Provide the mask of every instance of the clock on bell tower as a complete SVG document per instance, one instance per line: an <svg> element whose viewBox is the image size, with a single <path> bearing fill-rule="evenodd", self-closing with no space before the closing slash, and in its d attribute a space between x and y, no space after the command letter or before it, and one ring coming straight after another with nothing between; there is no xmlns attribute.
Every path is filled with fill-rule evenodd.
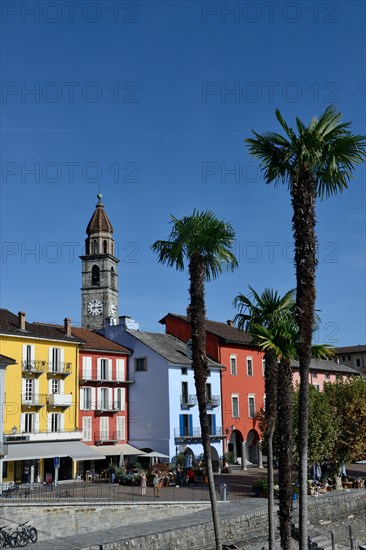
<svg viewBox="0 0 366 550"><path fill-rule="evenodd" d="M85 255L81 256L82 264L82 282L81 295L82 303L81 326L92 330L104 328L104 320L108 317L117 319L118 311L118 282L117 265L119 261L114 254L113 228L105 211L101 200L103 195L97 194L98 202L94 213L86 229L87 237L85 241Z"/></svg>

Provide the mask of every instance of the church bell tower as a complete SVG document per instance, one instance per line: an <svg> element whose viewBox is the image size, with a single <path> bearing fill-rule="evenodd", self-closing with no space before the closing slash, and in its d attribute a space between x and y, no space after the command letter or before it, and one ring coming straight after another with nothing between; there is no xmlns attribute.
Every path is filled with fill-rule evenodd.
<svg viewBox="0 0 366 550"><path fill-rule="evenodd" d="M82 264L82 279L81 298L82 302L81 323L82 327L94 330L103 328L105 319L109 318L118 319L118 282L117 265L119 261L114 254L113 228L105 211L102 201L102 195L98 193L98 203L86 229L87 237L85 241L85 255L81 256Z"/></svg>

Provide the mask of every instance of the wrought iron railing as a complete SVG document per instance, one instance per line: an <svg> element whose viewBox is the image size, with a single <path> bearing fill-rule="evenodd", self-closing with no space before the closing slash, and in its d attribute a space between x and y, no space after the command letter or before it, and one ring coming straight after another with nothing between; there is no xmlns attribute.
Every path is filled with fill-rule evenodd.
<svg viewBox="0 0 366 550"><path fill-rule="evenodd" d="M202 436L201 427L183 427L181 428L175 428L174 433L176 438L201 438ZM215 437L223 435L223 429L220 425L215 427L210 427L210 437Z"/></svg>
<svg viewBox="0 0 366 550"><path fill-rule="evenodd" d="M198 401L197 399L197 395L193 394L194 395L188 394L190 395L181 395L180 401L181 399L181 406L193 406L197 405Z"/></svg>

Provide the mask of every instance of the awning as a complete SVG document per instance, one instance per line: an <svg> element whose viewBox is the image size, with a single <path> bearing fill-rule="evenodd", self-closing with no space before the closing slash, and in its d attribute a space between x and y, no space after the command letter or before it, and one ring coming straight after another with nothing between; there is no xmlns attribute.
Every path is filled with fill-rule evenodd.
<svg viewBox="0 0 366 550"><path fill-rule="evenodd" d="M51 442L33 442L12 444L8 444L8 454L4 457L4 461L8 462L12 461L40 459L45 458L64 457L68 456L77 461L86 460L97 460L105 458L102 453L98 453L90 446L86 445L80 441L55 441Z"/></svg>
<svg viewBox="0 0 366 550"><path fill-rule="evenodd" d="M117 444L115 445L110 445L92 446L92 449L105 456L115 456L119 455L130 456L145 456L146 453L128 444Z"/></svg>
<svg viewBox="0 0 366 550"><path fill-rule="evenodd" d="M169 458L169 456L165 454L155 451L150 451L152 452L144 453L138 456L143 456L147 458Z"/></svg>

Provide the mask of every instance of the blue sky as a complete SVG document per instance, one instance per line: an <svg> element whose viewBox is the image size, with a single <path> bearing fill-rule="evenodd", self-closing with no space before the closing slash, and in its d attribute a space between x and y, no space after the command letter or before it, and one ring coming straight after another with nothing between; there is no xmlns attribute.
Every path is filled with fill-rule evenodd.
<svg viewBox="0 0 366 550"><path fill-rule="evenodd" d="M159 2L155 1L115 2L109 0L92 2L2 2L1 241L1 306L16 312L23 309L30 320L60 322L67 316L80 323L81 252L87 226L101 190L105 207L112 222L119 251L119 313L130 315L141 323L142 330L162 331L158 321L167 311L184 313L188 303L188 276L160 265L150 250L151 243L169 235L169 213L181 218L196 209L212 209L218 217L233 222L239 270L207 285L207 314L210 319L226 321L235 314L231 302L238 292L246 292L250 283L258 292L269 286L283 293L296 285L292 256L291 208L287 188L266 186L243 141L252 131L279 130L274 111L277 106L291 124L296 116L307 122L333 102L356 133L365 133L365 3L356 2ZM345 193L318 204L319 264L317 274L317 304L322 320L315 341L341 345L365 344L365 167L359 168Z"/></svg>

